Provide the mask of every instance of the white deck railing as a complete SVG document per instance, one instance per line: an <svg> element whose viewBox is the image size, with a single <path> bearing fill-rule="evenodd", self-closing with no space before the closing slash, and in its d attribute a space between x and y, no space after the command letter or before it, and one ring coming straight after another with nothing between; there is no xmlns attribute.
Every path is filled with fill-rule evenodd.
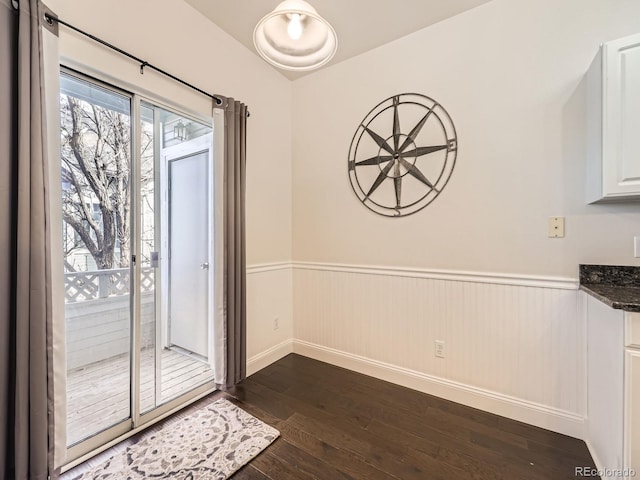
<svg viewBox="0 0 640 480"><path fill-rule="evenodd" d="M111 269L83 272L77 272L65 273L65 295L66 303L71 303L105 298L130 294L130 268L122 268L120 269ZM153 268L141 268L141 281L140 283L142 292L149 292L154 290L154 277Z"/></svg>

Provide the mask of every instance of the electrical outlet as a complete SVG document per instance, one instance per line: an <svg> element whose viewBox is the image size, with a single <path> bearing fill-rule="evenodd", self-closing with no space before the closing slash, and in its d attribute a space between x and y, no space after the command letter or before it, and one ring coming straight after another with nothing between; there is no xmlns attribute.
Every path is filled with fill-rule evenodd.
<svg viewBox="0 0 640 480"><path fill-rule="evenodd" d="M278 330L279 328L279 318L277 317L275 317L273 321L273 328L274 330Z"/></svg>
<svg viewBox="0 0 640 480"><path fill-rule="evenodd" d="M445 353L444 349L445 345L445 342L440 340L436 340L435 343L435 356L439 358L445 358Z"/></svg>

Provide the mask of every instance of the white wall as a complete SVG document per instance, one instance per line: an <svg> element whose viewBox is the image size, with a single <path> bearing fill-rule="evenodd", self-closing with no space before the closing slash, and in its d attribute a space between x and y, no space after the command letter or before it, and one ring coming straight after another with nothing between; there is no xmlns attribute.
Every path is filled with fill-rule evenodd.
<svg viewBox="0 0 640 480"><path fill-rule="evenodd" d="M294 103L294 165L293 190L294 260L303 261L499 272L576 277L578 262L640 265L633 256L632 237L640 234L640 205L585 206L585 74L601 42L640 31L640 3L635 0L496 0L345 62L293 82ZM380 217L362 206L348 186L347 159L350 141L360 121L373 106L389 96L406 92L420 92L441 102L454 121L460 139L457 164L447 188L432 204L416 215L401 219ZM547 217L566 216L566 239L547 239Z"/></svg>
<svg viewBox="0 0 640 480"><path fill-rule="evenodd" d="M585 408L585 352L584 323L575 289L579 263L640 265L633 255L632 238L640 233L640 204L587 206L585 200L586 94L584 76L601 42L640 31L640 3L635 0L496 0L357 57L293 82L293 176L294 348L299 352L578 437L583 436ZM405 218L386 218L372 213L360 203L349 187L347 157L352 136L367 112L382 99L405 92L419 92L438 100L453 118L460 142L456 168L444 192L423 211ZM566 216L566 238L547 239L547 219L551 216ZM434 358L434 340L446 341L447 358ZM564 277L568 290L557 287ZM528 281L540 281L540 288Z"/></svg>
<svg viewBox="0 0 640 480"><path fill-rule="evenodd" d="M247 371L250 375L274 362L292 351L293 323L293 301L292 297L293 285L293 274L288 263L252 267L248 268L247 285L247 295L249 300L247 305L248 333L247 355L248 359Z"/></svg>
<svg viewBox="0 0 640 480"><path fill-rule="evenodd" d="M247 168L247 264L252 265L290 261L292 244L291 209L291 83L187 4L176 0L48 0L47 4L60 18L192 83L206 91L236 98L246 103L251 113L248 123ZM209 100L161 77L149 69L141 76L138 65L74 33L62 26L60 30L60 52L65 64L79 67L90 74L93 70L130 84L205 115L211 115L211 105ZM248 351L253 353L259 348L275 346L292 331L291 303L291 284L286 275L269 279L271 289L280 289L277 295L267 299L254 286L260 281L249 279ZM272 330L272 315L280 315L280 330ZM269 317L261 313L266 310Z"/></svg>

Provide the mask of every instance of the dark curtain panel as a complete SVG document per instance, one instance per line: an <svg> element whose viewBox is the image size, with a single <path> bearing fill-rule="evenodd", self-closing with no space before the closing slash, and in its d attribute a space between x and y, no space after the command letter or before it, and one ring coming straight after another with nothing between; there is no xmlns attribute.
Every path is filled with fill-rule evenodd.
<svg viewBox="0 0 640 480"><path fill-rule="evenodd" d="M48 177L44 120L44 103L42 81L41 40L38 16L38 0L21 0L16 10L17 1L0 0L0 112L0 390L0 477L4 479L29 480L47 479L50 449L53 439L52 413L48 409L48 347L47 336L50 332L51 301L50 254L47 239L49 225L46 181Z"/></svg>
<svg viewBox="0 0 640 480"><path fill-rule="evenodd" d="M247 107L242 103L229 98L225 114L224 204L224 294L226 329L226 365L225 386L229 388L241 382L246 376L246 268L245 225L246 129Z"/></svg>

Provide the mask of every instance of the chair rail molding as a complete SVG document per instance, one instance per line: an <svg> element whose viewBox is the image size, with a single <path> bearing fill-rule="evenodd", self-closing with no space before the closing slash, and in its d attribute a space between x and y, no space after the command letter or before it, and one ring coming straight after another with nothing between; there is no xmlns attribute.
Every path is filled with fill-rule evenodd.
<svg viewBox="0 0 640 480"><path fill-rule="evenodd" d="M572 290L577 290L579 286L579 278L500 273L494 272L479 272L456 270L434 269L424 269L401 267L356 265L352 264L306 262L297 261L291 262L279 262L247 265L247 274L252 274L270 271L287 269L312 270L358 273L376 275L434 279L520 286L526 286Z"/></svg>
<svg viewBox="0 0 640 480"><path fill-rule="evenodd" d="M526 286L570 290L577 290L579 286L579 278L503 273L437 269L426 269L388 266L377 266L331 263L325 263L295 261L291 262L283 262L251 265L247 267L247 273L258 273L264 271L291 268L295 270L313 270L356 273L375 275L433 279L520 286Z"/></svg>
<svg viewBox="0 0 640 480"><path fill-rule="evenodd" d="M276 262L272 263L256 264L251 265L247 265L246 270L246 274L253 274L266 272L273 271L290 269L292 266L292 262Z"/></svg>

